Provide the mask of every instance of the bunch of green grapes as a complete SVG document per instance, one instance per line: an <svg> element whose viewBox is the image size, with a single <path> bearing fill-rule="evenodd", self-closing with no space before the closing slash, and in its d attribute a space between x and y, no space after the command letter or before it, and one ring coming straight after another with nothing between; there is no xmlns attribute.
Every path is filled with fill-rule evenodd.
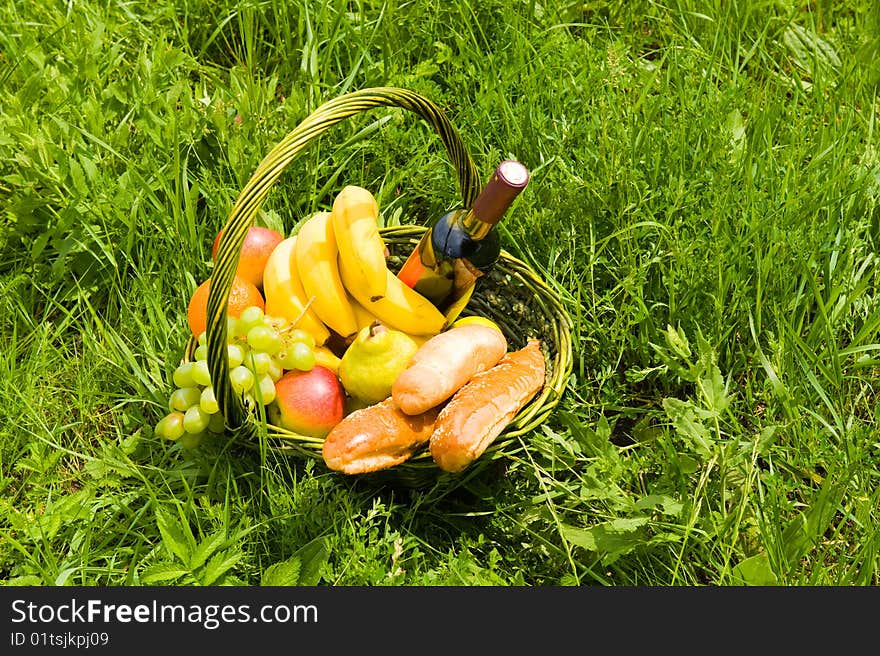
<svg viewBox="0 0 880 656"><path fill-rule="evenodd" d="M230 384L234 392L241 397L246 407L255 409L260 405L269 405L276 397L275 383L288 370L308 371L315 365L315 340L311 334L294 326L285 319L269 316L257 305L245 309L238 318L229 317L227 328L227 358ZM219 409L207 362L207 336L204 332L200 335L192 360L181 363L173 373L172 379L175 387L169 398L169 411L155 426L155 435L174 441L179 441L184 448L195 448L208 434L221 434L225 429L225 420Z"/></svg>

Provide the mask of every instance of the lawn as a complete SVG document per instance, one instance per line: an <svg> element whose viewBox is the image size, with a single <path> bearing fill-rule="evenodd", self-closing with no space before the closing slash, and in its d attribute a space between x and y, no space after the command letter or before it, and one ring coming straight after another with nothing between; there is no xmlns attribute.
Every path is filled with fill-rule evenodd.
<svg viewBox="0 0 880 656"><path fill-rule="evenodd" d="M10 585L551 585L722 586L750 584L867 586L880 584L880 338L880 297L877 248L880 237L880 14L872 0L506 2L342 0L39 3L22 0L0 5L0 578ZM533 180L501 224L503 245L557 289L572 320L573 370L560 403L541 425L521 437L522 448L459 485L383 486L327 471L320 462L247 449L229 436L191 451L154 435L153 426L167 411L171 374L185 352L187 299L211 271L211 242L263 156L309 113L344 92L385 85L411 89L437 102L457 128L484 180L500 160L512 156L529 166ZM355 116L322 135L285 171L263 205L258 222L288 234L306 214L327 208L342 185L362 185L376 194L384 223L426 224L457 203L455 173L434 131L400 109Z"/></svg>

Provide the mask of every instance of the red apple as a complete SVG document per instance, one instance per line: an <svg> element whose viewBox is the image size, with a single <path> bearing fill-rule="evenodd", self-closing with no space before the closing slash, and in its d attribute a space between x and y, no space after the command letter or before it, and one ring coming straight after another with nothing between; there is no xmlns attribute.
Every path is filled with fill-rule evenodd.
<svg viewBox="0 0 880 656"><path fill-rule="evenodd" d="M258 289L262 289L263 275L267 260L274 249L284 238L280 233L275 230L259 226L250 226L246 234L242 246L236 275L254 284ZM217 252L223 228L217 233L212 246L212 259L216 260Z"/></svg>
<svg viewBox="0 0 880 656"><path fill-rule="evenodd" d="M344 415L345 392L336 375L330 369L316 364L310 371L291 370L287 372L275 383L276 399L269 407L269 420L275 425L302 435L317 437L325 437L335 425L341 421Z"/></svg>

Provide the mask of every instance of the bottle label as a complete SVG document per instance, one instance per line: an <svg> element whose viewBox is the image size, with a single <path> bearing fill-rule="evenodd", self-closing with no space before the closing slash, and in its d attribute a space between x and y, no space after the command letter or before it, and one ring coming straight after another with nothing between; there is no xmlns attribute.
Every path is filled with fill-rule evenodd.
<svg viewBox="0 0 880 656"><path fill-rule="evenodd" d="M431 240L430 231L422 239L419 244L412 252L396 276L403 282L414 289L437 306L440 307L453 289L453 279L450 262L437 263Z"/></svg>
<svg viewBox="0 0 880 656"><path fill-rule="evenodd" d="M409 287L414 288L420 278L424 275L425 267L421 259L420 252L420 247L416 247L411 253L396 276Z"/></svg>
<svg viewBox="0 0 880 656"><path fill-rule="evenodd" d="M463 258L455 261L453 268L454 272L454 284L452 292L446 303L444 313L447 319L447 324L451 325L469 302L479 278L485 274L466 259Z"/></svg>

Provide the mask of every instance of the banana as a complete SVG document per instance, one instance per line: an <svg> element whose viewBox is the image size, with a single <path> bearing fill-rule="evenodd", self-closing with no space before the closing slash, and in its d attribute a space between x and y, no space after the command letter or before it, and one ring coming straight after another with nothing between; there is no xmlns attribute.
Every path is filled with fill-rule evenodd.
<svg viewBox="0 0 880 656"><path fill-rule="evenodd" d="M345 287L352 297L374 316L388 326L414 336L419 335L433 335L442 331L446 326L446 318L430 301L397 278L395 274L386 268L386 291L383 297L375 301L370 300L370 294L356 270L352 270L347 260L339 258L338 269Z"/></svg>
<svg viewBox="0 0 880 656"><path fill-rule="evenodd" d="M270 316L284 318L291 322L297 321L296 326L305 330L315 338L316 344L323 345L329 337L329 331L308 304L308 299L302 286L294 260L296 236L286 238L275 247L267 260L263 273L263 290L265 298L265 313Z"/></svg>
<svg viewBox="0 0 880 656"><path fill-rule="evenodd" d="M298 232L294 251L296 265L306 296L315 296L311 307L324 324L344 338L351 336L357 332L357 322L341 279L338 264L338 250L333 230L330 212L318 212L310 217L303 223Z"/></svg>
<svg viewBox="0 0 880 656"><path fill-rule="evenodd" d="M365 327L367 327L379 319L374 314L367 309L349 293L349 300L354 312L357 321L358 331Z"/></svg>
<svg viewBox="0 0 880 656"><path fill-rule="evenodd" d="M359 332L363 328L371 325L376 321L380 321L377 316L367 309L350 294L350 301L354 310L358 325ZM430 332L425 334L417 334L405 333L420 346L429 339L434 336L435 332Z"/></svg>
<svg viewBox="0 0 880 656"><path fill-rule="evenodd" d="M334 374L338 374L339 367L341 359L326 346L320 346L315 349L315 364L323 366L331 370Z"/></svg>
<svg viewBox="0 0 880 656"><path fill-rule="evenodd" d="M347 185L335 198L332 209L332 221L340 258L346 261L348 268L362 280L362 284L372 302L385 295L387 283L385 252L385 244L378 230L378 205L373 195L367 190L359 186Z"/></svg>

